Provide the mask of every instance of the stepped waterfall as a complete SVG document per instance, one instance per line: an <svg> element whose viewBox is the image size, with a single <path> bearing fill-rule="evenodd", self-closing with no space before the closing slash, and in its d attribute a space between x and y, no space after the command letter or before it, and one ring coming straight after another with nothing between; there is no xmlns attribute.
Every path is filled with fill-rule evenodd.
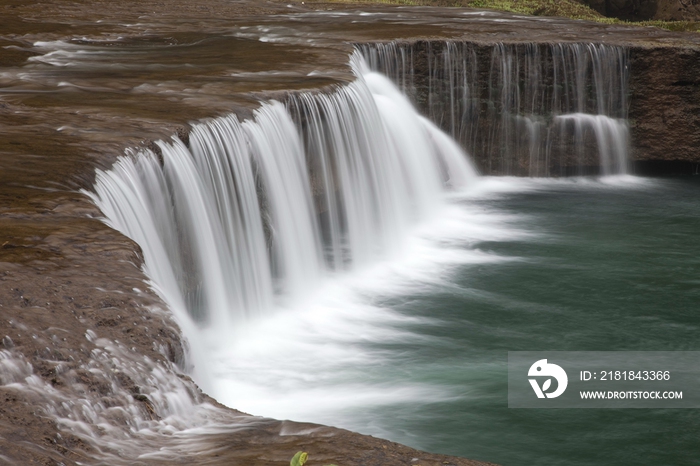
<svg viewBox="0 0 700 466"><path fill-rule="evenodd" d="M680 11L659 8L653 22L637 23L602 17L589 2L519 2L518 11L501 11L504 2L388 1L29 1L11 0L0 5L0 385L0 463L76 466L258 465L419 466L555 466L640 466L697 464L700 423L694 407L700 407L692 361L700 358L700 243L700 0Z"/></svg>
<svg viewBox="0 0 700 466"><path fill-rule="evenodd" d="M385 73L437 124L465 147L485 173L537 176L581 175L591 173L606 175L627 173L629 134L627 123L629 63L628 52L624 47L601 44L564 43L548 44L498 44L494 46L449 42L419 44L389 43L366 44L359 47L372 69Z"/></svg>
<svg viewBox="0 0 700 466"><path fill-rule="evenodd" d="M270 312L275 307L311 293L325 276L358 267L396 252L410 226L429 217L446 189L460 189L477 176L467 157L455 142L424 117L419 116L405 97L382 75L369 71L358 53L351 58L357 81L328 95L301 93L291 98L287 105L274 101L261 105L253 119L241 122L233 115L194 125L189 136L189 148L179 139L158 143L163 159L149 149L136 152L119 160L111 170L98 173L93 198L112 226L142 245L147 272L170 306L202 327L227 328L240 321Z"/></svg>
<svg viewBox="0 0 700 466"><path fill-rule="evenodd" d="M298 92L280 101L264 102L248 120L229 115L194 124L186 143L176 137L156 143L159 150L131 150L108 171L98 171L93 198L109 224L140 244L152 284L176 314L192 348L190 369L199 385L225 404L267 416L300 418L291 406L345 407L359 399L372 403L393 403L397 400L439 400L444 395L440 389L407 383L393 391L382 387L366 391L343 379L332 390L345 395L339 399L308 391L307 380L328 381L335 370L361 361L379 363L384 353L357 354L358 342L407 340L406 332L374 332L366 321L395 322L398 316L375 302L361 303L350 279L382 263L408 277L419 264L502 260L477 251L466 254L463 245L521 234L503 226L504 220L461 205L446 218L442 214L460 194L481 183L465 147L483 172L543 175L564 173L564 160L573 160L581 173L587 165L600 165L602 175L627 171L626 52L619 48L597 45L497 46L487 49L467 44L446 43L440 51L397 44L359 46L350 61L357 80L327 93ZM415 231L440 224L459 233L421 243L432 245L411 256L407 251L416 245ZM439 281L441 273L429 267L415 273ZM363 290L385 282L364 278ZM307 413L313 421L330 423L334 420ZM288 316L310 314L297 322ZM251 337L265 332L264 342ZM337 317L327 317L331 306ZM491 67L483 69L485 55ZM421 117L414 105L427 113Z"/></svg>

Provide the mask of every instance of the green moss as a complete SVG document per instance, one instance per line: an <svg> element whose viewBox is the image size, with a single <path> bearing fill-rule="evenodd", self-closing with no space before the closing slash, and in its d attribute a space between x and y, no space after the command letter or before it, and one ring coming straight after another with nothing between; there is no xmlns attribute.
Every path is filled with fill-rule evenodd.
<svg viewBox="0 0 700 466"><path fill-rule="evenodd" d="M626 23L636 25L657 27L667 29L672 31L685 32L700 32L700 22L684 21L668 21L650 20L646 21L631 23Z"/></svg>
<svg viewBox="0 0 700 466"><path fill-rule="evenodd" d="M586 6L577 2L570 0L474 0L470 2L470 6L477 8L483 8L506 11L522 14L541 16L557 16L578 19L600 20L603 16Z"/></svg>
<svg viewBox="0 0 700 466"><path fill-rule="evenodd" d="M323 0L324 3L387 4L422 6L466 7L490 9L528 15L541 16L553 16L564 17L579 20L589 20L607 24L627 24L639 26L652 26L680 32L700 32L700 22L682 21L652 21L630 22L604 16L589 7L574 0Z"/></svg>

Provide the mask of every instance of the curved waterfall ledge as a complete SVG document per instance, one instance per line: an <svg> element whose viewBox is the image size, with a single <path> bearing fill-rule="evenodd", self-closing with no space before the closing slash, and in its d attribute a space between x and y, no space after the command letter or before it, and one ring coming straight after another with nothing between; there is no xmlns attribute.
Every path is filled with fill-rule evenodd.
<svg viewBox="0 0 700 466"><path fill-rule="evenodd" d="M430 118L462 144L472 155L479 169L487 174L550 176L594 174L622 174L628 172L629 132L627 119L628 111L629 53L626 47L591 43L569 43L543 44L539 43L486 45L468 42L438 41L416 41L357 45L372 67L390 76Z"/></svg>
<svg viewBox="0 0 700 466"><path fill-rule="evenodd" d="M15 0L3 3L0 39L0 362L0 463L81 465L260 464L285 466L297 450L309 451L312 464L405 466L484 463L422 452L388 441L334 428L246 415L224 407L198 389L187 373L222 403L276 419L307 419L401 441L419 448L504 461L548 462L561 442L531 442L551 437L526 425L522 442L499 431L518 423L479 416L482 405L461 377L493 378L501 362L452 370L435 360L432 333L443 304L420 304L421 280L438 281L457 260L475 264L475 279L482 276L484 260L510 268L509 259L479 248L481 243L514 251L529 234L528 216L492 215L471 197L482 190L517 203L570 182L561 180L487 179L476 182L465 149L483 174L559 175L584 173L623 170L620 155L628 140L633 171L644 161L650 173L697 173L700 160L700 35L468 9L216 0L205 1L23 2ZM689 434L681 417L670 417L666 428L634 422L645 448L636 452L653 462L665 444L692 455L692 442L666 442ZM577 420L578 432L547 422L555 434L584 440L583 448L608 439L611 447L588 449L625 455L624 441L611 430L589 430ZM396 285L421 313L404 313L373 290L387 291L386 269L406 280ZM374 68L390 74L426 118L420 117L391 84L356 61L357 79L347 65L355 43ZM616 178L572 180L582 201L585 186L620 182ZM228 357L222 342L245 340L243 358ZM463 415L444 400L467 395L474 403ZM98 199L104 214L82 190L93 188L97 169L102 169ZM659 241L656 246L634 248L645 254L667 240L642 228L631 233ZM693 219L691 206L658 218ZM175 140L168 139L186 121L201 122ZM313 308L314 289L331 297ZM104 223L105 212L112 224L138 240L139 244ZM489 333L473 347L490 351ZM427 356L416 374L410 358ZM480 391L495 403L499 388ZM618 77L630 95L611 88ZM458 322L483 330L479 319ZM384 417L398 428L367 421ZM692 338L692 327L672 326ZM652 283L664 269L650 268ZM448 319L447 331L464 333ZM454 353L456 364L472 360ZM361 414L353 425L346 414ZM498 148L499 137L511 152Z"/></svg>
<svg viewBox="0 0 700 466"><path fill-rule="evenodd" d="M277 101L264 102L251 119L241 121L234 114L193 125L187 145L178 138L157 142L159 154L149 149L133 152L120 159L110 171L98 171L94 194L89 194L105 215L108 224L135 240L143 250L146 270L155 287L177 315L192 348L193 378L216 399L222 399L204 354L235 343L237 326L272 313L285 311L308 298L330 278L402 254L405 237L415 224L430 219L448 191L465 187L477 176L468 158L458 145L429 121L417 114L409 102L387 78L369 69L360 55L354 54L351 61L358 80L329 94L301 93L291 96L285 105Z"/></svg>
<svg viewBox="0 0 700 466"><path fill-rule="evenodd" d="M478 56L486 50L469 44L446 43L438 51L428 42L422 56L403 44L373 44L361 47L350 57L356 80L329 93L296 92L289 95L284 103L274 100L263 103L247 120L231 115L194 124L186 138L181 134L168 141L156 141L151 149L132 150L107 171L97 171L95 193L87 193L106 216L107 223L138 243L144 254L144 268L154 287L173 310L191 346L185 366L204 391L235 408L236 398L214 362L233 347L247 324L275 314L295 312L330 281L385 260L402 257L407 236L415 226L432 218L449 192L467 187L478 175L458 143L415 110L408 98L377 69L387 72L426 113L476 154L485 171L535 175L564 174L573 166L578 174L597 164L603 174L626 173L628 142L626 115L627 55L623 48L589 44L498 46L489 48L489 69L480 72ZM170 386L159 382L151 398L166 397L178 408L149 404L169 429L179 430L205 425L210 404L183 390L159 395ZM401 396L424 396L421 387L412 387ZM161 424L144 428L157 434ZM429 79L420 74L422 59ZM198 416L200 404L206 415Z"/></svg>

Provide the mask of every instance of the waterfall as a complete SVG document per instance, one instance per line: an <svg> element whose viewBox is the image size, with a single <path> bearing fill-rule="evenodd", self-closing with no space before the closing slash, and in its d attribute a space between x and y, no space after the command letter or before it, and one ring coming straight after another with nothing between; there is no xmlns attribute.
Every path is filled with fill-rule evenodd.
<svg viewBox="0 0 700 466"><path fill-rule="evenodd" d="M623 47L600 44L563 43L553 44L508 44L486 45L450 42L419 42L414 44L402 43L377 43L357 46L372 68L387 74L430 118L462 144L471 154L479 168L485 173L541 176L598 173L605 175L627 173L629 137L627 121L628 52Z"/></svg>
<svg viewBox="0 0 700 466"><path fill-rule="evenodd" d="M357 80L326 95L300 92L285 103L273 101L262 104L252 119L241 121L234 114L193 125L187 145L177 138L157 143L160 155L150 150L134 151L119 159L110 171L98 171L93 198L111 225L133 239L143 248L146 270L158 290L181 319L191 319L201 328L225 329L310 294L329 275L341 273L400 252L402 240L412 225L429 217L447 190L465 186L476 174L461 148L427 119L418 115L410 103L388 79L368 68L358 53L351 58Z"/></svg>

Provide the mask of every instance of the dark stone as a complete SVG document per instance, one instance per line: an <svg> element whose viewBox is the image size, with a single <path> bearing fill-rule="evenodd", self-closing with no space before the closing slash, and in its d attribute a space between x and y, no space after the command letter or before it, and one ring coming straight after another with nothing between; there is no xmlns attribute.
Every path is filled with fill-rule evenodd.
<svg viewBox="0 0 700 466"><path fill-rule="evenodd" d="M190 132L190 128L188 127L182 126L178 126L176 130L176 136L189 148L190 143L189 138Z"/></svg>
<svg viewBox="0 0 700 466"><path fill-rule="evenodd" d="M632 21L658 20L673 21L700 21L700 0L578 0L583 4L606 16Z"/></svg>
<svg viewBox="0 0 700 466"><path fill-rule="evenodd" d="M146 147L153 152L156 156L158 160L161 167L165 166L164 165L164 160L162 151L160 147L156 142L151 140L146 143Z"/></svg>
<svg viewBox="0 0 700 466"><path fill-rule="evenodd" d="M700 162L700 89L698 78L700 74L700 50L692 48L655 47L657 48L631 48L630 53L630 106L629 110L630 128L633 148L631 154L634 161L657 161ZM647 167L662 167L662 165L647 165Z"/></svg>
<svg viewBox="0 0 700 466"><path fill-rule="evenodd" d="M700 175L700 163L696 162L673 160L645 160L635 162L632 168L632 172L637 175L644 176L679 176Z"/></svg>

